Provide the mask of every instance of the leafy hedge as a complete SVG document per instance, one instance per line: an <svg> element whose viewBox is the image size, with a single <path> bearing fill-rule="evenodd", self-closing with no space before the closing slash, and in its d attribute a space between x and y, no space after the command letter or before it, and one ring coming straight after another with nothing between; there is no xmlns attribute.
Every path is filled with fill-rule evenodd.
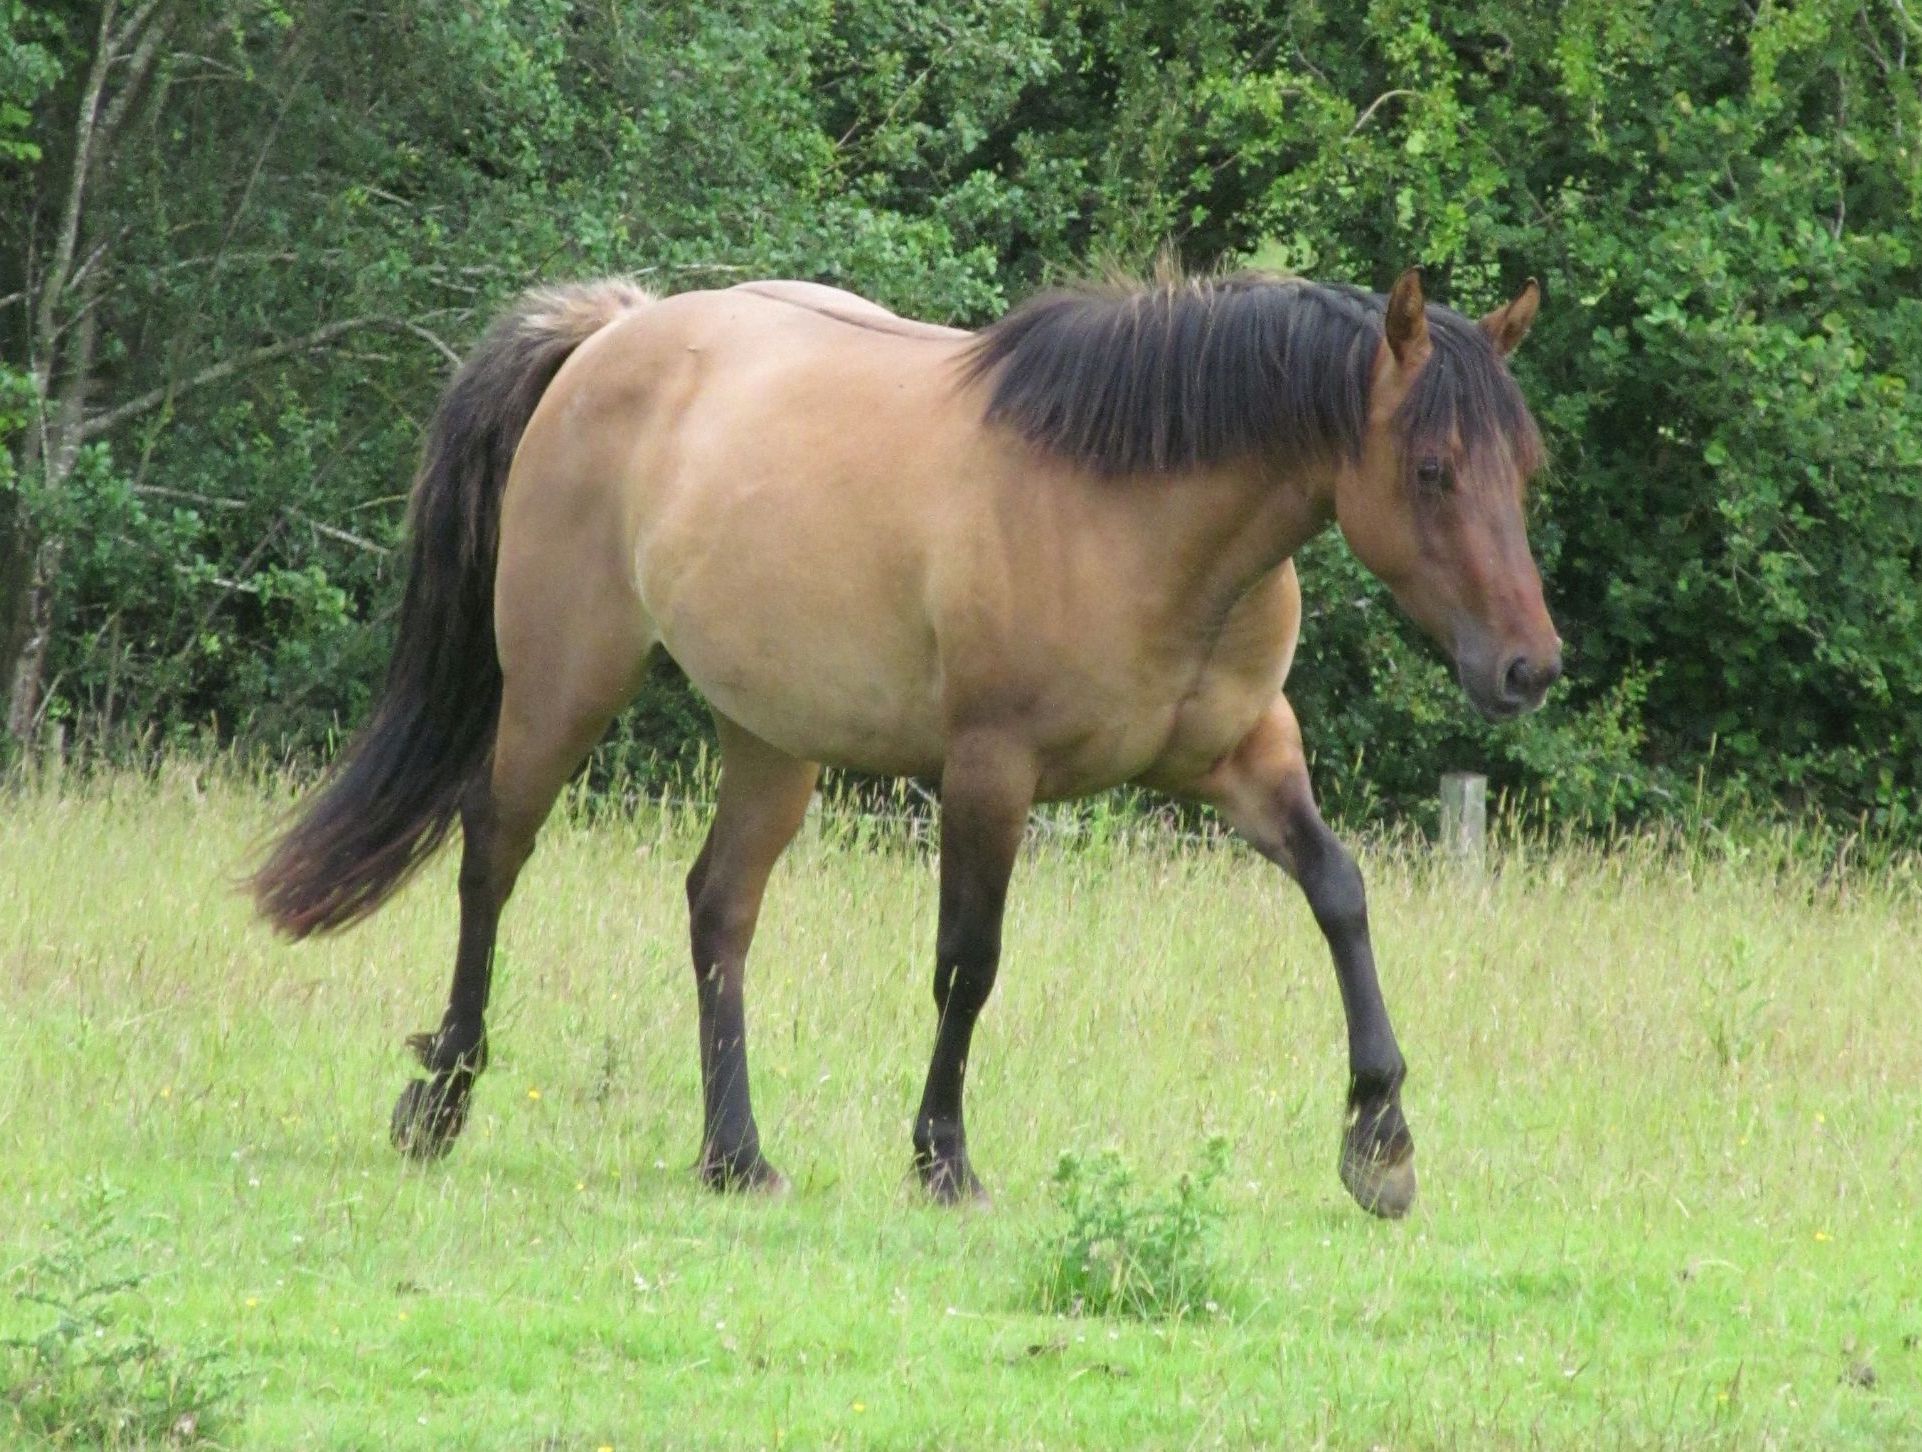
<svg viewBox="0 0 1922 1452"><path fill-rule="evenodd" d="M1419 260L1440 297L1477 312L1536 274L1548 300L1517 365L1555 459L1536 497L1536 535L1571 666L1554 706L1521 726L1491 732L1471 719L1445 669L1332 538L1303 560L1310 615L1292 689L1328 796L1345 813L1424 810L1439 770L1476 764L1559 816L1660 815L1704 786L1922 833L1922 421L1912 375L1922 354L1919 21L1895 1L1640 3L1084 4L782 0L647 8L494 0L437 8L183 4L173 84L94 202L112 276L92 397L101 408L191 379L210 362L345 316L398 318L457 348L526 280L627 268L671 289L766 273L834 280L923 316L978 322L1045 278L1104 259L1139 262L1168 240L1193 264L1231 257L1379 284ZM174 397L105 435L55 491L0 462L0 483L62 551L47 711L86 733L189 733L310 752L363 710L392 614L400 492L446 362L420 332L392 326ZM0 2L0 188L56 197L94 28L70 6ZM629 756L674 758L699 717L665 680L623 728ZM23 309L0 309L11 386L0 394L0 436L16 461L34 424ZM24 285L48 209L0 216L0 297Z"/></svg>

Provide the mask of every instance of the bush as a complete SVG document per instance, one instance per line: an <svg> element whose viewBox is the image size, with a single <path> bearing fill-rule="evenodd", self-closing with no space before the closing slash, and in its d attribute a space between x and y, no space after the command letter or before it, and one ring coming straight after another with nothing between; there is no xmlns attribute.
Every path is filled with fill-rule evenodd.
<svg viewBox="0 0 1922 1452"><path fill-rule="evenodd" d="M1475 314L1538 275L1546 304L1515 365L1551 446L1533 531L1570 669L1546 712L1509 729L1477 723L1443 662L1332 537L1303 551L1304 635L1291 689L1332 817L1429 819L1437 774L1472 767L1554 819L1605 826L1677 815L1703 785L1915 839L1922 834L1922 303L1922 107L1908 13L1855 0L1801 3L1461 0L1438 6L887 4L653 7L640 33L620 10L533 1L480 7L244 6L218 28L233 85L172 87L163 121L114 165L89 237L122 238L95 263L102 348L89 400L169 399L88 447L59 491L34 482L29 374L0 366L0 547L16 514L62 545L46 715L73 739L218 740L312 757L363 715L382 668L399 588L404 484L446 362L414 332L374 333L174 394L177 380L348 316L402 319L458 350L523 283L626 268L667 292L760 274L836 281L919 316L972 325L1053 276L1175 249L1193 267L1233 258L1378 286L1419 261L1437 300ZM0 42L0 187L53 196L87 39L54 4L26 4ZM630 775L684 770L708 729L686 684L658 675L613 742ZM0 209L0 299L31 279L50 209ZM0 307L0 355L28 357L24 307ZM489 126L471 125L475 90L489 96Z"/></svg>
<svg viewBox="0 0 1922 1452"><path fill-rule="evenodd" d="M1223 1211L1217 1191L1228 1164L1227 1140L1214 1136L1203 1149L1199 1166L1164 1190L1143 1190L1117 1152L1107 1151L1089 1159L1065 1152L1054 1175L1055 1194L1066 1221L1046 1244L1035 1302L1044 1313L1070 1315L1118 1315L1149 1319L1180 1318L1219 1311L1223 1278L1214 1239Z"/></svg>
<svg viewBox="0 0 1922 1452"><path fill-rule="evenodd" d="M0 1337L0 1395L15 1430L47 1445L123 1448L157 1445L190 1446L207 1438L222 1413L229 1411L238 1376L222 1349L210 1347L168 1347L153 1335L130 1298L150 1277L131 1264L132 1238L118 1223L119 1193L100 1181L87 1186L73 1217L49 1225L54 1244L12 1272L14 1307L24 1316L51 1314L51 1322L35 1335Z"/></svg>

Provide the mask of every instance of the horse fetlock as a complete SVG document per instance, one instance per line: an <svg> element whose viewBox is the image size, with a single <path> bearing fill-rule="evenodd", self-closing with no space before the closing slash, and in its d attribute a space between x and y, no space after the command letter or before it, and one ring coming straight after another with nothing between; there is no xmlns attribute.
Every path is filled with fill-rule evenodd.
<svg viewBox="0 0 1922 1452"><path fill-rule="evenodd" d="M914 1167L923 1187L936 1202L942 1204L985 1203L988 1198L985 1188L972 1168L961 1128L952 1122L923 1119L917 1122L914 1137Z"/></svg>
<svg viewBox="0 0 1922 1452"><path fill-rule="evenodd" d="M470 1077L485 1070L488 1059L488 1044L484 1027L461 1024L444 1024L439 1030L412 1034L405 1042L423 1067L437 1075L464 1074Z"/></svg>
<svg viewBox="0 0 1922 1452"><path fill-rule="evenodd" d="M989 1197L985 1187L971 1166L965 1149L958 1149L948 1154L916 1154L916 1170L924 1189L935 1202L942 1205L987 1204Z"/></svg>
<svg viewBox="0 0 1922 1452"><path fill-rule="evenodd" d="M789 1182L761 1153L757 1142L751 1142L730 1151L712 1143L704 1147L700 1165L702 1182L717 1193L778 1195L787 1192Z"/></svg>
<svg viewBox="0 0 1922 1452"><path fill-rule="evenodd" d="M1398 1098L1407 1073L1406 1065L1397 1051L1384 1062L1371 1062L1368 1067L1357 1067L1352 1070L1348 1095L1349 1114L1351 1119L1367 1114L1399 1113Z"/></svg>

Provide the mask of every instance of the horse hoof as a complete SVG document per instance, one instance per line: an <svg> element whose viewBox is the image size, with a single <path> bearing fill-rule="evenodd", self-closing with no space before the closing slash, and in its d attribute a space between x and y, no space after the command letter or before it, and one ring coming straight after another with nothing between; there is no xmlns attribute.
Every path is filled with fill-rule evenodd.
<svg viewBox="0 0 1922 1452"><path fill-rule="evenodd" d="M706 1187L718 1194L731 1195L752 1195L770 1198L782 1198L790 1192L789 1181L770 1163L758 1154L739 1163L724 1159L704 1160L699 1171Z"/></svg>
<svg viewBox="0 0 1922 1452"><path fill-rule="evenodd" d="M464 1126L468 1111L468 1091L466 1086L438 1079L410 1081L397 1100L391 1120L390 1135L393 1145L410 1158L424 1162L444 1157Z"/></svg>
<svg viewBox="0 0 1922 1452"><path fill-rule="evenodd" d="M1406 1215L1416 1197L1417 1179L1413 1161L1413 1147L1409 1144L1393 1159L1380 1158L1364 1146L1356 1144L1352 1137L1345 1137L1339 1169L1341 1180L1359 1205L1368 1212L1384 1219L1399 1219Z"/></svg>
<svg viewBox="0 0 1922 1452"><path fill-rule="evenodd" d="M917 1168L925 1191L935 1203L945 1206L966 1206L985 1207L991 1203L989 1194L965 1157L935 1159L918 1163Z"/></svg>

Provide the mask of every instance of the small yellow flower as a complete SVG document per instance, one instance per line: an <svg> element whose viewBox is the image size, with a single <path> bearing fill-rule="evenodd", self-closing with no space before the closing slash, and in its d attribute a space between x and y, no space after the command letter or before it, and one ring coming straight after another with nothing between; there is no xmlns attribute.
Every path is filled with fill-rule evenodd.
<svg viewBox="0 0 1922 1452"><path fill-rule="evenodd" d="M611 1444L602 1444L597 1448L597 1452L615 1452Z"/></svg>
<svg viewBox="0 0 1922 1452"><path fill-rule="evenodd" d="M260 1305L260 1301L258 1297L248 1297L245 1302L246 1307L250 1309L256 1308Z"/></svg>
<svg viewBox="0 0 1922 1452"><path fill-rule="evenodd" d="M1814 1240L1818 1242L1828 1242L1832 1240L1831 1234L1823 1230L1818 1230L1814 1232Z"/></svg>
<svg viewBox="0 0 1922 1452"><path fill-rule="evenodd" d="M858 1414L865 1412L866 1408L865 1403L858 1401L852 1403L852 1411Z"/></svg>
<svg viewBox="0 0 1922 1452"><path fill-rule="evenodd" d="M531 1086L527 1091L527 1098L531 1101L539 1101L542 1096L540 1089Z"/></svg>
<svg viewBox="0 0 1922 1452"><path fill-rule="evenodd" d="M578 1192L584 1191L586 1187L584 1181L577 1181L575 1187Z"/></svg>
<svg viewBox="0 0 1922 1452"><path fill-rule="evenodd" d="M401 1321L405 1321L409 1319L409 1312L403 1309L399 1311L398 1316Z"/></svg>
<svg viewBox="0 0 1922 1452"><path fill-rule="evenodd" d="M1817 1111L1814 1115L1814 1122L1819 1125L1826 1123L1826 1118L1824 1113Z"/></svg>

